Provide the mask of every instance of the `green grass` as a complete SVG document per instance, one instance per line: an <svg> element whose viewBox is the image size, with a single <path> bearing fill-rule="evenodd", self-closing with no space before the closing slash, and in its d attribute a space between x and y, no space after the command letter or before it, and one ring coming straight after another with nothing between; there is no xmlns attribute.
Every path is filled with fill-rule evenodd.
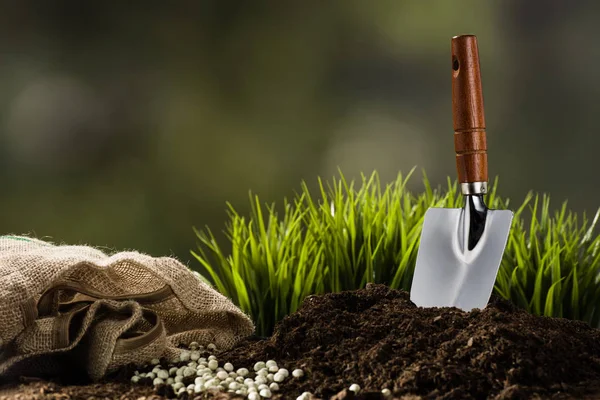
<svg viewBox="0 0 600 400"><path fill-rule="evenodd" d="M600 250L600 237L595 232L600 210L596 213L590 222L584 213L581 218L567 208L566 201L556 213L550 214L550 198L546 195L533 197L529 194L527 207L523 205L516 213L506 250L496 282L495 292L501 296L537 315L553 316L587 321L593 326L598 326L600 322ZM526 225L523 216L531 220Z"/></svg>
<svg viewBox="0 0 600 400"><path fill-rule="evenodd" d="M307 295L363 288L369 282L382 283L397 289L410 290L424 215L428 207L462 207L463 199L457 184L449 179L445 188L432 188L423 173L424 190L416 195L408 191L406 185L413 171L406 176L400 174L394 182L383 186L376 172L358 183L346 181L342 174L328 183L319 180L318 193L311 193L304 182L299 193L290 201L284 200L279 214L274 205L264 206L258 196L250 195L251 212L249 217L240 215L229 204L229 220L226 227L229 248L225 249L219 245L210 229L195 230L199 243L193 254L200 264L198 269L219 291L229 297L255 320L258 334L269 335L277 321L296 310ZM598 236L594 234L598 213L591 222L568 211L566 204L556 213L551 215L548 195L540 197L529 194L516 211L506 251L495 286L497 294L536 314L581 319L598 325L600 315L595 306L600 301ZM492 185L486 201L490 208L501 209L509 208L509 201L496 196L497 180Z"/></svg>

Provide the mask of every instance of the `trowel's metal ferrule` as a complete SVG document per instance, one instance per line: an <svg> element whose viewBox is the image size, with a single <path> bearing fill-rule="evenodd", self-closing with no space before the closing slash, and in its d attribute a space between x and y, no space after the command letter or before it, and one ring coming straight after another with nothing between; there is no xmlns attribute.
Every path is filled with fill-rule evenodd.
<svg viewBox="0 0 600 400"><path fill-rule="evenodd" d="M483 194L465 195L465 202L463 214L463 229L464 237L463 244L467 244L468 251L472 251L476 247L484 233L487 217L488 209L484 201Z"/></svg>
<svg viewBox="0 0 600 400"><path fill-rule="evenodd" d="M468 183L461 183L460 185L462 194L465 195L476 195L487 194L488 184L487 182L470 182Z"/></svg>

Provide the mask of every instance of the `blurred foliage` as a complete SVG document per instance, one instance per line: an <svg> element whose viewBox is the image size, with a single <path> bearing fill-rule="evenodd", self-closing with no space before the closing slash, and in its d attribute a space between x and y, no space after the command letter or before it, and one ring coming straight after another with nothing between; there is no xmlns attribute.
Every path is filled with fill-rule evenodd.
<svg viewBox="0 0 600 400"><path fill-rule="evenodd" d="M196 232L199 241L197 250L192 253L199 263L201 273L222 293L229 297L254 319L258 335L270 335L276 323L297 309L308 295L359 289L372 282L385 284L395 289L410 290L425 213L429 207L461 208L465 202L456 182L449 179L447 188L432 188L425 176L423 193L412 194L407 188L408 177L398 176L394 183L382 185L376 172L369 177L363 177L359 187L341 175L330 184L320 181L318 195L311 194L306 184L292 201L285 200L279 213L274 204L265 207L257 196L251 196L251 214L246 218L230 206L230 215L226 230L229 240L226 246L221 246L209 228ZM599 214L590 222L567 209L566 204L553 216L549 211L550 198L535 196L530 193L515 213L507 245L493 292L537 315L581 319L598 327L600 316L597 305L600 300L600 236L595 228ZM492 209L507 209L510 203L496 195L497 179L486 196L486 203Z"/></svg>
<svg viewBox="0 0 600 400"><path fill-rule="evenodd" d="M190 262L190 226L221 226L227 217L223 204L229 200L241 214L250 210L245 196L250 189L268 203L292 194L297 181L316 176L329 176L341 168L349 179L358 178L360 171L377 169L383 181L393 180L398 171L417 165L427 169L432 185L441 184L454 170L450 88L450 37L467 32L478 35L486 109L491 174L501 176L506 184L505 195L519 199L532 189L568 199L573 210L597 209L600 190L594 183L596 166L592 151L600 139L594 134L600 80L597 73L600 2L467 0L422 2L416 0L367 2L355 0L326 2L208 1L143 2L17 1L0 0L0 88L0 223L1 233L27 233L61 242L94 244L119 250L133 248L157 255L173 255Z"/></svg>

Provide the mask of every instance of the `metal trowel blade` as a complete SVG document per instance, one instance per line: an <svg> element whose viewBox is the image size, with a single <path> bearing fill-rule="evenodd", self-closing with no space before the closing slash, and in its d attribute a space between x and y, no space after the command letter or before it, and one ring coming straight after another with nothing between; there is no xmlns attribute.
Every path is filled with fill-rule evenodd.
<svg viewBox="0 0 600 400"><path fill-rule="evenodd" d="M464 224L465 209L430 208L425 215L422 233L410 295L411 301L420 307L456 307L465 311L470 311L475 308L482 309L486 307L491 295L506 245L513 216L513 212L509 210L488 210L484 228L480 238L473 249L469 249L464 238L468 236L468 225Z"/></svg>

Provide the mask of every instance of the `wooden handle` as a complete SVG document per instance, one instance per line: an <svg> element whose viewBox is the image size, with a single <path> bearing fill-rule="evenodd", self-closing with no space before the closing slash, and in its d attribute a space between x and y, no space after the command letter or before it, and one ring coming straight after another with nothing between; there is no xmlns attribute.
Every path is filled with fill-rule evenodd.
<svg viewBox="0 0 600 400"><path fill-rule="evenodd" d="M458 178L460 183L488 182L487 149L483 97L482 93L478 49L476 36L471 35L464 35L452 37L452 95L454 130L454 138Z"/></svg>

